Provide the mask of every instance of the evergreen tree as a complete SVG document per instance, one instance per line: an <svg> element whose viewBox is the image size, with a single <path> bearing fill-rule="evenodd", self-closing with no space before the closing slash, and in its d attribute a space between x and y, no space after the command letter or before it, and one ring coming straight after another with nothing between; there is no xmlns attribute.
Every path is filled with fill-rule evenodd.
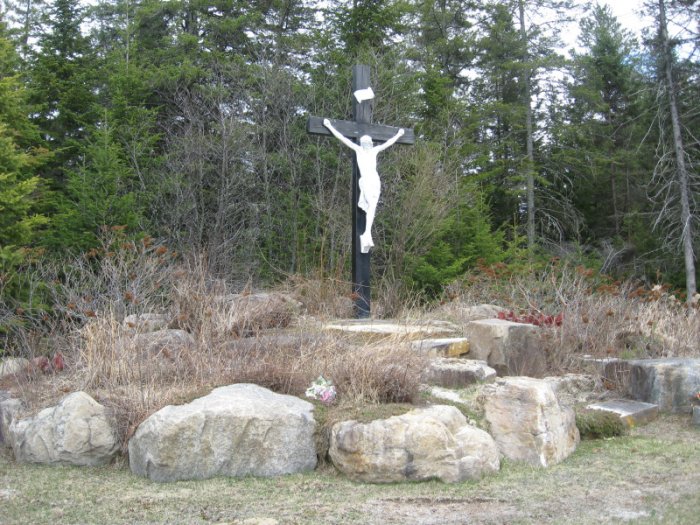
<svg viewBox="0 0 700 525"><path fill-rule="evenodd" d="M572 81L568 87L570 102L566 116L567 122L566 129L556 129L563 132L561 149L555 153L557 164L566 167L570 177L573 202L583 215L585 225L584 242L599 243L606 239L630 242L630 233L627 229L627 220L630 214L638 212L643 205L641 188L645 181L648 165L638 149L647 123L640 115L644 111L642 94L644 87L635 68L634 41L629 33L624 31L608 7L597 6L589 17L582 20L580 40L585 52L573 54Z"/></svg>
<svg viewBox="0 0 700 525"><path fill-rule="evenodd" d="M40 227L46 224L47 219L37 212L37 199L42 188L40 179L36 174L41 165L46 159L46 152L38 147L39 137L37 130L30 122L28 118L27 94L17 73L19 60L14 48L7 38L4 25L0 25L0 289L11 296L18 292L15 288L15 272L18 266L23 263L28 249L35 246Z"/></svg>
<svg viewBox="0 0 700 525"><path fill-rule="evenodd" d="M45 13L45 28L39 39L38 46L31 60L29 78L32 88L33 120L40 130L48 148L54 153L52 159L45 169L45 175L55 188L62 191L66 172L80 164L80 143L86 138L88 129L96 123L95 104L95 65L93 53L88 39L82 35L80 26L83 20L83 11L78 0L54 0Z"/></svg>

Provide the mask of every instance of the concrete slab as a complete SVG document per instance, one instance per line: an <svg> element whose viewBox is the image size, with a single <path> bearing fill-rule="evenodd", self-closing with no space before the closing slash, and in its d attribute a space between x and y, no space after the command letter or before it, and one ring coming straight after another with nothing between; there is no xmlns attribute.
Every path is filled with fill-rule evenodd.
<svg viewBox="0 0 700 525"><path fill-rule="evenodd" d="M359 333L403 336L420 335L434 335L455 333L459 331L459 327L451 323L444 321L406 321L406 322L387 320L376 320L355 319L351 320L343 320L323 325L323 329Z"/></svg>
<svg viewBox="0 0 700 525"><path fill-rule="evenodd" d="M431 361L429 368L425 371L424 378L424 382L433 385L449 388L461 388L478 383L486 383L493 382L497 375L495 370L487 365L485 361L472 360L457 358L438 358Z"/></svg>
<svg viewBox="0 0 700 525"><path fill-rule="evenodd" d="M592 410L611 412L619 416L622 421L630 428L646 424L652 421L658 417L659 409L658 405L639 401L627 400L621 399L589 404L586 408Z"/></svg>
<svg viewBox="0 0 700 525"><path fill-rule="evenodd" d="M412 342L412 346L414 350L429 357L457 357L462 356L468 353L470 348L469 341L465 338L440 338L436 339L424 339Z"/></svg>

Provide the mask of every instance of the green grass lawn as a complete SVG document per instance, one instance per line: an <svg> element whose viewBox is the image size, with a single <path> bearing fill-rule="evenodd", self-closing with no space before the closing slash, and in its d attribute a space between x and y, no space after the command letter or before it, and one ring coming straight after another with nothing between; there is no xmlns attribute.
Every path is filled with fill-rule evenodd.
<svg viewBox="0 0 700 525"><path fill-rule="evenodd" d="M347 480L328 467L312 473L275 478L219 479L159 484L132 475L124 463L101 468L56 467L15 464L8 450L0 454L0 524L9 524L216 523L256 523L255 519L271 518L279 523L422 523L642 523L697 524L700 517L700 431L689 426L689 418L665 416L625 437L583 442L574 454L560 464L543 470L504 461L500 474L479 481L451 485L435 482L379 485L358 484Z"/></svg>

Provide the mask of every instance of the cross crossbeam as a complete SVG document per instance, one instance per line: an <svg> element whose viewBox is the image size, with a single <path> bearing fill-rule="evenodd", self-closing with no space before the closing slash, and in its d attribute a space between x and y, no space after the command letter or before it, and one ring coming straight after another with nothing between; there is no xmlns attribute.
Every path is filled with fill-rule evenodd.
<svg viewBox="0 0 700 525"><path fill-rule="evenodd" d="M396 143L410 145L415 144L415 139L414 130L407 128L403 128L374 124L363 124L352 121L329 119L334 127L343 135L351 139L358 140L362 135L370 135L374 141L381 142L385 142L395 135L400 129L404 129L405 133L398 139ZM311 116L307 122L307 132L316 135L331 135L331 133L323 124L323 118Z"/></svg>

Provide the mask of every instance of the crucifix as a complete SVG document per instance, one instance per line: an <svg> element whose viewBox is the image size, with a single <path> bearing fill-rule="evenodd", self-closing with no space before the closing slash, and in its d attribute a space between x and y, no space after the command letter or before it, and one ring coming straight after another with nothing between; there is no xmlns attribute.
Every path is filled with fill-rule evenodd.
<svg viewBox="0 0 700 525"><path fill-rule="evenodd" d="M374 95L370 85L370 68L366 65L354 65L352 73L353 111L353 121L309 117L306 130L313 135L333 135L355 152L353 156L352 185L352 294L356 318L368 318L370 314L370 249L373 245L371 234L371 229L379 193L379 180L376 169L376 158L377 154L395 143L404 144L415 144L414 130L371 124L372 110L371 101ZM373 141L384 143L374 147Z"/></svg>

